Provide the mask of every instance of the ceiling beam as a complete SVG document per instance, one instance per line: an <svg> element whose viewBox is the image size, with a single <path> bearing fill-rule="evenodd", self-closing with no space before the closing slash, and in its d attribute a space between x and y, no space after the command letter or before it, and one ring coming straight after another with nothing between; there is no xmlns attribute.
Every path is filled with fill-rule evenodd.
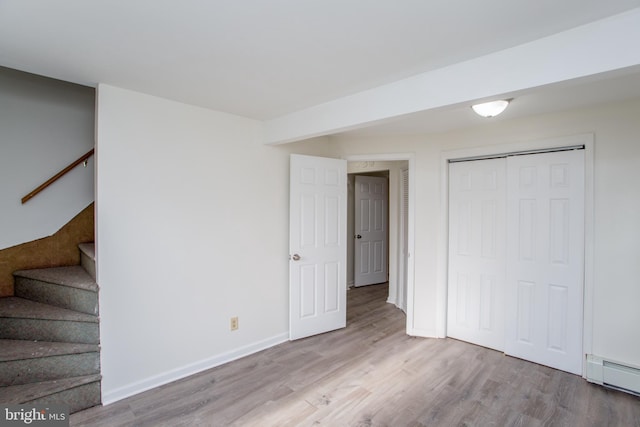
<svg viewBox="0 0 640 427"><path fill-rule="evenodd" d="M264 143L269 144L281 144L363 127L405 115L422 111L484 100L551 84L640 65L640 7L633 10L518 46L428 72L301 110L264 122Z"/></svg>

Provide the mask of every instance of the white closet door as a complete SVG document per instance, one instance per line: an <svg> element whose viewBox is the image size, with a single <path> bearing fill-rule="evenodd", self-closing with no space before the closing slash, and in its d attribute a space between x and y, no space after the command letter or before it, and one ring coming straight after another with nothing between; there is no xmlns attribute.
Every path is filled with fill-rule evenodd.
<svg viewBox="0 0 640 427"><path fill-rule="evenodd" d="M584 251L584 150L579 150L522 156L509 157L507 161L508 236L506 286L506 331L505 352L510 355L577 374L582 374L582 326Z"/></svg>
<svg viewBox="0 0 640 427"><path fill-rule="evenodd" d="M449 165L449 267L447 336L502 351L504 347L505 327L504 320L504 283L506 250L505 223L506 208L505 203L506 186L505 181L505 171L506 159L495 159L453 163Z"/></svg>

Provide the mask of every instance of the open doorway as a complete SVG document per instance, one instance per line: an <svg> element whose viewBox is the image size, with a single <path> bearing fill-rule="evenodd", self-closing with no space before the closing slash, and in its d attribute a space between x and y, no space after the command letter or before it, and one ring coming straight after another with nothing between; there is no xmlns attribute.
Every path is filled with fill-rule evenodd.
<svg viewBox="0 0 640 427"><path fill-rule="evenodd" d="M386 212L387 217L386 240L384 249L385 279L376 281L384 284L388 291L385 302L395 304L407 314L407 333L410 333L411 320L408 309L411 298L409 288L413 281L412 268L409 261L410 247L414 244L409 242L410 233L409 208L409 183L410 157L398 160L394 159L390 160L374 159L368 160L353 160L349 158L348 169L347 257L347 284L351 289L356 282L358 264L357 253L356 211L355 176L361 176L382 178L386 180L387 193Z"/></svg>
<svg viewBox="0 0 640 427"><path fill-rule="evenodd" d="M347 233L348 238L347 251L347 283L349 287L358 287L383 283L388 281L389 253L389 223L388 219L389 205L389 170L370 172L361 172L348 174Z"/></svg>
<svg viewBox="0 0 640 427"><path fill-rule="evenodd" d="M289 226L290 236L289 273L290 303L289 312L291 340L346 327L347 264L347 241L351 238L347 232L347 190L348 162L355 159L340 159L291 154L290 183L290 217ZM390 161L389 167L380 167L379 159L368 160L359 165L389 171L390 198L393 202L390 207L389 272L387 299L383 304L391 302L397 305L399 277L406 278L406 333L414 336L412 305L413 297L413 266L411 254L413 249L413 209L412 205L413 155L398 155ZM408 170L408 191L405 191L408 202L406 252L401 250L397 213L400 204L399 188L403 170ZM405 275L398 274L399 257L407 257Z"/></svg>

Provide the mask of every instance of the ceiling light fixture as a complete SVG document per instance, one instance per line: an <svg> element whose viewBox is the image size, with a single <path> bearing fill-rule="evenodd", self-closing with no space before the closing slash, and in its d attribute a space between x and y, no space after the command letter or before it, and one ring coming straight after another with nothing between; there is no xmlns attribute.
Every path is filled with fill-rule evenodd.
<svg viewBox="0 0 640 427"><path fill-rule="evenodd" d="M473 105L471 108L479 115L487 118L496 116L504 111L507 107L512 99L505 99L503 100L498 100L477 104Z"/></svg>

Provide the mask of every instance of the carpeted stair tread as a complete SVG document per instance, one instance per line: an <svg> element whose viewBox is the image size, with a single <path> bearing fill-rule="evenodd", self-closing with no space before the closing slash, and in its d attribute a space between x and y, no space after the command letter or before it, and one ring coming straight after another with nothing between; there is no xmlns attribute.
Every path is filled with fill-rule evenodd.
<svg viewBox="0 0 640 427"><path fill-rule="evenodd" d="M76 377L26 384L0 387L0 403L12 405L29 402L47 396L63 391L101 380L101 376L99 374Z"/></svg>
<svg viewBox="0 0 640 427"><path fill-rule="evenodd" d="M59 267L37 269L23 270L14 272L14 276L41 281L58 285L60 285L96 292L98 291L98 286L95 281L84 268L78 265L73 266Z"/></svg>
<svg viewBox="0 0 640 427"><path fill-rule="evenodd" d="M32 301L17 297L5 297L0 299L0 317L8 318L35 319L69 321L95 323L99 323L99 318L96 316Z"/></svg>
<svg viewBox="0 0 640 427"><path fill-rule="evenodd" d="M38 358L82 353L97 352L101 349L98 345L91 344L71 343L21 340L12 340L0 339L0 362Z"/></svg>
<svg viewBox="0 0 640 427"><path fill-rule="evenodd" d="M89 243L82 243L78 245L80 253L80 264L95 281L97 276L96 275L96 268L95 245L94 241Z"/></svg>
<svg viewBox="0 0 640 427"><path fill-rule="evenodd" d="M95 260L95 243L91 242L92 243L80 243L78 246L80 251L82 252L90 258L94 260Z"/></svg>

